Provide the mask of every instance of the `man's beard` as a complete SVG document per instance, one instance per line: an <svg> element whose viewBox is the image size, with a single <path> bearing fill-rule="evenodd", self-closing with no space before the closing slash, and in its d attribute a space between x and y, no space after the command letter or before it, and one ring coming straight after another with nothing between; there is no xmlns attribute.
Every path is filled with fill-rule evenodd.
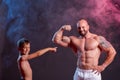
<svg viewBox="0 0 120 80"><path fill-rule="evenodd" d="M82 32L84 33L80 32L78 33L82 36L85 36L87 33L87 31Z"/></svg>

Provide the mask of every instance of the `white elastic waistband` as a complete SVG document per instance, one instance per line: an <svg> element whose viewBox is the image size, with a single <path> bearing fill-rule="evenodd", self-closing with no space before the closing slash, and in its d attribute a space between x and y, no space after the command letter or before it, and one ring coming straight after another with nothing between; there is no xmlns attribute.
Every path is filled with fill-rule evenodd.
<svg viewBox="0 0 120 80"><path fill-rule="evenodd" d="M94 70L90 69L88 70L84 69L81 69L77 67L78 72L79 71L86 72L92 72Z"/></svg>

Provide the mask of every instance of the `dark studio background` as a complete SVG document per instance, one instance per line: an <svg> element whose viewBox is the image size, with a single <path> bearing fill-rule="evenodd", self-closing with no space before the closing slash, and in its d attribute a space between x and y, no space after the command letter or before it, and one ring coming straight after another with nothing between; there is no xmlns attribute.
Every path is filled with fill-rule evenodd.
<svg viewBox="0 0 120 80"><path fill-rule="evenodd" d="M51 41L53 35L61 26L65 24L69 24L72 25L73 30L69 33L67 32L64 34L69 35L78 35L76 28L76 24L79 19L82 18L88 18L90 21L90 31L103 36L107 38L115 48L117 52L115 59L112 63L112 64L107 67L105 71L102 72L102 74L103 80L120 80L120 48L120 0L0 0L0 80L19 80L20 76L17 66L17 65L16 61L18 56L18 52L16 47L16 43L20 38L24 37L30 40L31 42L31 53L40 49L51 46L58 46L58 51L55 53L51 53L49 52L37 58L30 60L30 62L33 72L33 80L72 80L76 66L76 58L71 49L67 48L64 48L55 44ZM104 55L102 55L100 61L101 63L104 59Z"/></svg>

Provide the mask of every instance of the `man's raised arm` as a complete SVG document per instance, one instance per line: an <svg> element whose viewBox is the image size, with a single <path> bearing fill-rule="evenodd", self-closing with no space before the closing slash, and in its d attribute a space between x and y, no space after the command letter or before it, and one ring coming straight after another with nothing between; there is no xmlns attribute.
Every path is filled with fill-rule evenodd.
<svg viewBox="0 0 120 80"><path fill-rule="evenodd" d="M70 42L70 38L66 36L63 36L63 34L64 30L69 31L71 30L71 26L69 25L65 25L61 27L54 35L52 39L53 42L58 44L64 47L67 47L68 46Z"/></svg>

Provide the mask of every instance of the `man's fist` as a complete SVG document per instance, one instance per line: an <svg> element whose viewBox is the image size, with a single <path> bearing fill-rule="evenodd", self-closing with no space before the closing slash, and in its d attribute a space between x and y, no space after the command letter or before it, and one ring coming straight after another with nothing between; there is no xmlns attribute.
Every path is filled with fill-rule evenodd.
<svg viewBox="0 0 120 80"><path fill-rule="evenodd" d="M62 28L64 30L71 31L72 27L71 29L71 25L63 25Z"/></svg>

